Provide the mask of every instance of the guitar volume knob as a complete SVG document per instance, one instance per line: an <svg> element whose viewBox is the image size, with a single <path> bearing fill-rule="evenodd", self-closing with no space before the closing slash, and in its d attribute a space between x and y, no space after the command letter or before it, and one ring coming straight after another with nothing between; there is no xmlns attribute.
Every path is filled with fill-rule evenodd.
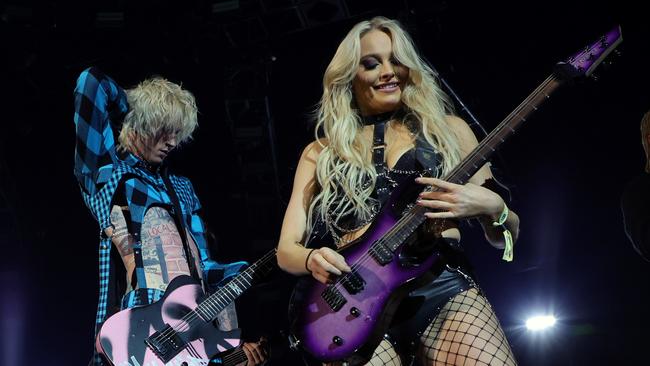
<svg viewBox="0 0 650 366"><path fill-rule="evenodd" d="M342 338L338 336L334 336L332 340L332 342L338 346L341 346L343 344L343 340Z"/></svg>
<svg viewBox="0 0 650 366"><path fill-rule="evenodd" d="M361 314L360 310L358 308L354 307L353 306L350 310L350 314L355 317L359 317Z"/></svg>

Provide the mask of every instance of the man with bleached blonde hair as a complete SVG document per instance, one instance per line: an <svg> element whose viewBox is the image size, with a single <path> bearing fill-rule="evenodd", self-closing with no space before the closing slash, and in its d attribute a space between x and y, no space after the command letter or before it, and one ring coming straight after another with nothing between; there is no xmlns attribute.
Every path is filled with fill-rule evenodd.
<svg viewBox="0 0 650 366"><path fill-rule="evenodd" d="M161 299L170 282L177 276L190 275L208 291L213 290L226 279L237 274L244 263L221 264L211 259L206 239L206 229L199 215L201 206L189 179L171 174L164 163L165 158L179 145L189 140L197 125L197 109L193 95L176 84L159 77L145 80L135 87L125 91L110 78L96 68L90 68L80 73L74 93L75 101L76 148L74 173L79 183L84 201L99 224L100 281L99 302L96 320L96 333L110 315L120 310L153 303ZM232 303L217 316L220 328L225 331L237 328L237 319ZM250 366L265 361L264 352L257 343L243 345ZM105 361L96 352L91 365L104 365ZM121 257L121 263L112 260L111 250Z"/></svg>
<svg viewBox="0 0 650 366"><path fill-rule="evenodd" d="M645 154L645 173L628 183L622 196L621 204L624 220L625 231L628 237L632 242L635 249L644 259L650 261L650 111L643 116L640 127L642 143Z"/></svg>

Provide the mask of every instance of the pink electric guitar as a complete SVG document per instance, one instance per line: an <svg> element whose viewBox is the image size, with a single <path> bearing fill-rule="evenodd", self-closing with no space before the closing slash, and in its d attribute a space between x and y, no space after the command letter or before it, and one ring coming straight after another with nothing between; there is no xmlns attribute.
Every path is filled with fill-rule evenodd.
<svg viewBox="0 0 650 366"><path fill-rule="evenodd" d="M206 296L200 284L190 276L178 276L171 281L163 297L155 303L145 306L123 310L109 317L100 329L96 339L96 349L114 366L197 366L208 365L210 359L219 353L240 345L239 330L225 332L218 329L214 322L218 314L251 286L254 281L260 279L276 267L274 249L227 283L213 294Z"/></svg>

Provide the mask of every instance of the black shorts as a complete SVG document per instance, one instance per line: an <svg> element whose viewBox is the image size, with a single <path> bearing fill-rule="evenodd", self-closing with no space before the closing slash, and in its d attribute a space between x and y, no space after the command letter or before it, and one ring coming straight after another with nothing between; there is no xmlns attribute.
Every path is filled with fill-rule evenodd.
<svg viewBox="0 0 650 366"><path fill-rule="evenodd" d="M414 357L420 342L419 338L436 317L447 302L460 293L469 289L478 287L471 276L471 269L467 263L457 240L453 239L444 239L445 248L442 249L443 264L432 270L433 280L411 291L408 296L401 302L396 311L394 318L385 338L390 341L402 358L403 364L410 364L409 358Z"/></svg>

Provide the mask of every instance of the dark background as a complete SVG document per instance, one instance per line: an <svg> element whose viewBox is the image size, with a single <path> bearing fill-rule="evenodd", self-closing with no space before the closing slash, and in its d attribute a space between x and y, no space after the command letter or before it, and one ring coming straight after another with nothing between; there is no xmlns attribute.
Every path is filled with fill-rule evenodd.
<svg viewBox="0 0 650 366"><path fill-rule="evenodd" d="M170 158L174 170L191 178L205 208L205 219L220 240L214 250L220 260L254 260L276 245L282 214L289 197L294 169L302 148L314 138L309 116L320 96L322 75L339 42L354 23L378 14L400 19L410 31L424 56L438 69L489 131L552 72L552 66L597 39L616 24L622 25L624 41L612 66L598 70L600 78L563 87L502 149L496 164L501 176L514 192L510 206L519 213L523 224L513 263L504 263L482 238L478 227L468 227L463 241L475 265L479 281L493 304L522 365L571 365L647 364L649 265L636 254L624 234L619 199L626 182L642 172L644 162L639 133L639 121L650 105L648 65L650 28L641 6L629 6L620 1L570 4L554 0L541 2L397 1L184 1L117 1L79 2L10 0L0 5L1 89L0 160L0 320L0 365L85 365L90 357L97 295L97 226L84 206L72 173L74 142L72 90L78 73L90 65L98 66L126 88L151 75L162 75L194 92L201 113L195 139ZM278 275L244 296L239 304L241 323L277 332L290 282ZM533 335L522 327L526 317L538 311L553 311L560 321L553 330ZM273 365L295 364L297 356L279 351Z"/></svg>

